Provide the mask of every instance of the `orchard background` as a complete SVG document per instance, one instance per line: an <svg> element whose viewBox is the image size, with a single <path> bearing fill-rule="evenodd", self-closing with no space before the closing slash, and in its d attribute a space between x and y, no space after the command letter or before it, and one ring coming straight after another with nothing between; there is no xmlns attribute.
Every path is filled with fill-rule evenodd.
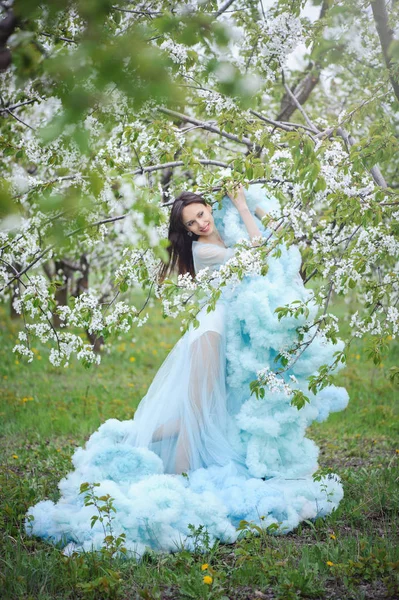
<svg viewBox="0 0 399 600"><path fill-rule="evenodd" d="M38 8L28 0L0 2L0 145L0 266L2 403L3 493L5 540L3 559L5 598L105 596L164 597L347 597L398 592L397 535L392 524L398 508L397 473L398 326L399 104L399 2L392 0L255 1L251 0L110 2L106 0L48 1ZM282 351L274 374L277 379L317 335L333 341L339 336L347 343L332 365L324 365L308 384L314 392L330 382L337 361L348 364L340 379L347 385L353 408L313 430L317 441L337 439L337 450L325 461L348 471L357 509L347 497L340 514L325 524L304 526L293 541L249 536L235 549L211 550L208 558L184 554L166 558L148 557L149 564L115 566L112 556L65 559L58 551L25 539L21 524L26 507L48 494L55 494L58 477L67 471L72 448L107 417L129 418L160 363L158 331L170 346L195 317L197 292L207 291L213 304L216 292L206 272L198 281L172 278L158 285L156 272L166 253L166 227L170 203L183 188L202 193L212 203L217 203L234 182L259 183L280 202L273 239L253 248L243 243L231 268L220 278L219 287L250 272L266 275L268 255L278 256L281 244L296 244L302 252L302 278L321 308L317 319L298 331L298 342ZM219 561L211 585L204 583L198 561L209 562L214 555ZM338 521L345 530L345 541L330 554ZM305 304L282 307L281 317L307 311ZM107 377L117 397L93 387ZM115 354L127 351L123 369ZM364 462L347 465L348 454Z"/></svg>

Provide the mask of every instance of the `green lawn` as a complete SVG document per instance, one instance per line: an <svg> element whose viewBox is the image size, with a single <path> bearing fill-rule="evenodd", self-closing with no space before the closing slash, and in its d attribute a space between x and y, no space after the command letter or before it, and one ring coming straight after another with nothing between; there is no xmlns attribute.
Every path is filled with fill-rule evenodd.
<svg viewBox="0 0 399 600"><path fill-rule="evenodd" d="M240 600L262 598L296 599L301 598L367 599L399 597L399 428L398 391L388 379L388 368L399 362L398 340L390 340L390 353L379 368L365 360L365 344L359 341L351 348L348 365L335 379L349 390L350 402L346 411L331 415L326 423L312 425L308 433L321 447L320 466L333 468L343 479L345 496L338 510L325 520L304 523L291 534L281 537L264 534L257 537L248 532L234 545L208 547L206 554L182 552L171 555L148 554L139 565L133 560L108 560L107 555L90 554L66 558L58 549L24 535L23 518L28 507L46 497L57 499L57 481L71 469L70 455L101 423L111 417L130 419L160 364L180 335L179 323L163 319L157 306L144 327L120 338L111 352L103 356L101 365L87 370L73 360L68 369L52 367L46 357L48 350L37 344L35 351L38 359L26 366L11 353L21 322L8 320L7 307L0 307L0 445L2 457L0 471L0 521L3 534L0 543L0 600L27 599L127 598L162 599L199 598ZM336 312L344 312L349 307L339 304ZM203 538L203 532L192 533Z"/></svg>

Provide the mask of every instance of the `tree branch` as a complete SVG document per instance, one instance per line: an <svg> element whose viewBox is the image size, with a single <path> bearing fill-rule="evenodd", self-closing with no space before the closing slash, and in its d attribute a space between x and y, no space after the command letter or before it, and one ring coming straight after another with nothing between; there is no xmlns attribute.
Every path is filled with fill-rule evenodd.
<svg viewBox="0 0 399 600"><path fill-rule="evenodd" d="M289 91L297 98L300 105L304 104L318 83L320 78L320 69L311 62L308 66L309 71L305 76L294 88L293 92ZM288 121L289 119L298 107L297 104L292 101L291 95L286 92L281 102L281 109L277 117L277 120L282 121Z"/></svg>
<svg viewBox="0 0 399 600"><path fill-rule="evenodd" d="M370 174L371 174L374 180L377 185L383 188L388 188L387 184L378 166L374 165L370 170ZM351 135L342 127L337 127L336 132L344 141L347 146L349 152L350 147L354 145L355 141Z"/></svg>
<svg viewBox="0 0 399 600"><path fill-rule="evenodd" d="M12 110L10 108L4 109L6 110L4 111L11 116L19 122L33 131L35 131L35 128L30 125L17 116L18 115L13 114Z"/></svg>
<svg viewBox="0 0 399 600"><path fill-rule="evenodd" d="M159 170L167 169L185 165L184 161L173 161L162 164L147 167L143 167L138 169L131 174L137 175L148 172L147 173ZM215 160L205 159L198 159L198 162L203 165L208 165L219 166L225 168L229 166L227 163Z"/></svg>
<svg viewBox="0 0 399 600"><path fill-rule="evenodd" d="M297 98L293 93L287 84L284 84L287 93L291 98L293 102L298 109L301 113L308 125L311 130L315 133L319 133L318 129L313 123L308 116L306 112Z"/></svg>
<svg viewBox="0 0 399 600"><path fill-rule="evenodd" d="M55 38L56 41L63 41L69 43L78 44L79 42L73 39L64 37L62 36L58 36L57 34L53 34L45 32L39 32L39 35L46 36L46 37Z"/></svg>
<svg viewBox="0 0 399 600"><path fill-rule="evenodd" d="M233 4L234 0L227 0L220 8L219 10L214 13L214 15L216 18L220 16L222 14Z"/></svg>
<svg viewBox="0 0 399 600"><path fill-rule="evenodd" d="M7 107L0 107L0 113L2 112L6 112L12 110L14 110L18 108L26 105L31 104L36 101L36 99L32 99L17 104L11 105Z"/></svg>
<svg viewBox="0 0 399 600"><path fill-rule="evenodd" d="M245 145L252 148L253 144L249 138L243 137L241 140L238 136L223 131L217 127L210 124L188 116L184 114L173 111L164 107L158 107L157 110L175 118L188 122L201 127L206 130L231 140L237 143Z"/></svg>
<svg viewBox="0 0 399 600"><path fill-rule="evenodd" d="M159 16L164 14L160 11L144 10L138 10L121 8L116 6L115 6L110 7L114 10L116 10L124 13L135 14L139 15L152 17L153 16Z"/></svg>

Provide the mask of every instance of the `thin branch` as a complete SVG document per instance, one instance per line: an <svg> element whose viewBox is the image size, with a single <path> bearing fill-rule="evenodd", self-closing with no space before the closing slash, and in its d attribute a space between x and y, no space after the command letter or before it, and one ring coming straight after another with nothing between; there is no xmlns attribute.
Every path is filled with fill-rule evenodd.
<svg viewBox="0 0 399 600"><path fill-rule="evenodd" d="M333 283L330 279L329 285L329 289L327 294L323 312L322 316L319 320L318 325L315 331L310 340L306 341L303 345L303 349L296 355L293 361L288 364L285 368L275 373L280 374L292 368L295 363L297 362L300 357L311 344L320 330L321 324L326 314L330 300L333 287Z"/></svg>
<svg viewBox="0 0 399 600"><path fill-rule="evenodd" d="M293 129L290 123L290 126L279 121L275 121L254 110L253 111L251 108L249 112L261 120L267 123L276 127L280 128L285 131L292 131Z"/></svg>
<svg viewBox="0 0 399 600"><path fill-rule="evenodd" d="M6 112L15 119L25 126L34 131L36 129L25 122L11 111L8 107L5 111Z"/></svg>
<svg viewBox="0 0 399 600"><path fill-rule="evenodd" d="M142 10L138 10L121 8L116 6L115 6L110 7L114 10L116 10L124 13L135 14L139 15L152 17L153 16L159 16L163 14L161 11Z"/></svg>
<svg viewBox="0 0 399 600"><path fill-rule="evenodd" d="M227 0L220 8L219 10L214 13L214 15L216 18L223 14L231 5L232 3L233 5L234 0Z"/></svg>
<svg viewBox="0 0 399 600"><path fill-rule="evenodd" d="M261 113L260 113L251 109L249 112L261 120L269 124L286 131L292 131L299 128L303 129L311 133L314 133L314 129L312 129L303 124L286 121L285 122L281 121L277 121L265 116Z"/></svg>
<svg viewBox="0 0 399 600"><path fill-rule="evenodd" d="M386 92L378 96L379 95L371 97L373 98L366 99L363 101L349 113L342 118L338 125L339 126L343 125L346 121L350 120L353 115L362 108L367 105L376 100L377 100L381 99L390 94L392 94L390 90ZM379 86L379 88L377 89L379 89L383 86Z"/></svg>
<svg viewBox="0 0 399 600"><path fill-rule="evenodd" d="M383 188L387 188L388 186L378 166L374 165L369 171L377 185ZM350 147L354 145L355 141L351 135L342 127L337 127L336 132L344 141L347 146L349 152Z"/></svg>
<svg viewBox="0 0 399 600"><path fill-rule="evenodd" d="M117 221L125 219L128 215L129 214L124 214L126 215L122 215L114 217L107 218L93 223L90 223L86 225L80 227L67 234L65 237L70 237L81 231L91 227L99 226L99 225Z"/></svg>
<svg viewBox="0 0 399 600"><path fill-rule="evenodd" d="M2 112L6 112L12 110L14 110L20 107L30 104L34 103L36 100L37 99L32 99L23 102L5 107L0 108L0 113Z"/></svg>
<svg viewBox="0 0 399 600"><path fill-rule="evenodd" d="M245 145L249 147L253 147L253 144L249 138L243 137L241 140L238 136L223 131L217 127L184 114L173 111L164 107L158 107L157 110L175 118L200 126L205 130L209 131L216 134L231 140L237 143Z"/></svg>
<svg viewBox="0 0 399 600"><path fill-rule="evenodd" d="M63 41L69 43L78 44L79 42L71 38L67 38L62 36L58 36L57 34L53 34L45 32L39 32L39 35L46 36L46 37L55 38L55 41Z"/></svg>
<svg viewBox="0 0 399 600"><path fill-rule="evenodd" d="M145 173L154 172L154 171L183 166L185 165L184 161L173 161L165 163L151 166L147 167L142 167L134 171L131 175L137 175ZM207 165L218 166L225 168L229 166L227 163L220 161L208 159L198 159L198 162L203 165Z"/></svg>
<svg viewBox="0 0 399 600"><path fill-rule="evenodd" d="M80 176L81 176L84 180L85 176L82 176L78 173L70 175L64 176L63 176L39 183L38 183L25 192L21 193L17 195L13 196L13 199L18 199L29 193L33 190L42 186L47 186L56 183L64 181L72 180Z"/></svg>
<svg viewBox="0 0 399 600"><path fill-rule="evenodd" d="M288 94L291 98L294 103L305 119L307 123L311 130L315 133L319 133L319 130L317 128L310 119L295 95L293 93L287 84L283 84Z"/></svg>

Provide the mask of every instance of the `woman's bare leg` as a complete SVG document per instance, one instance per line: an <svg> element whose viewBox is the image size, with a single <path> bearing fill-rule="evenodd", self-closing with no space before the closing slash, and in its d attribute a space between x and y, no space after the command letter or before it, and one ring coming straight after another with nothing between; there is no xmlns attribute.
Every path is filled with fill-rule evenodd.
<svg viewBox="0 0 399 600"><path fill-rule="evenodd" d="M163 440L163 439L177 435L180 431L181 425L181 419L176 419L172 421L169 421L155 430L152 437L152 441L155 442Z"/></svg>
<svg viewBox="0 0 399 600"><path fill-rule="evenodd" d="M190 424L193 428L191 435L191 440L199 438L201 427L203 427L203 405L204 398L209 403L215 387L215 383L220 374L220 350L221 336L216 332L210 331L200 336L192 345L191 368L189 383L189 391L190 405L189 409L192 414ZM177 473L185 472L190 469L190 440L185 426L180 431L176 446L176 452L175 467Z"/></svg>

